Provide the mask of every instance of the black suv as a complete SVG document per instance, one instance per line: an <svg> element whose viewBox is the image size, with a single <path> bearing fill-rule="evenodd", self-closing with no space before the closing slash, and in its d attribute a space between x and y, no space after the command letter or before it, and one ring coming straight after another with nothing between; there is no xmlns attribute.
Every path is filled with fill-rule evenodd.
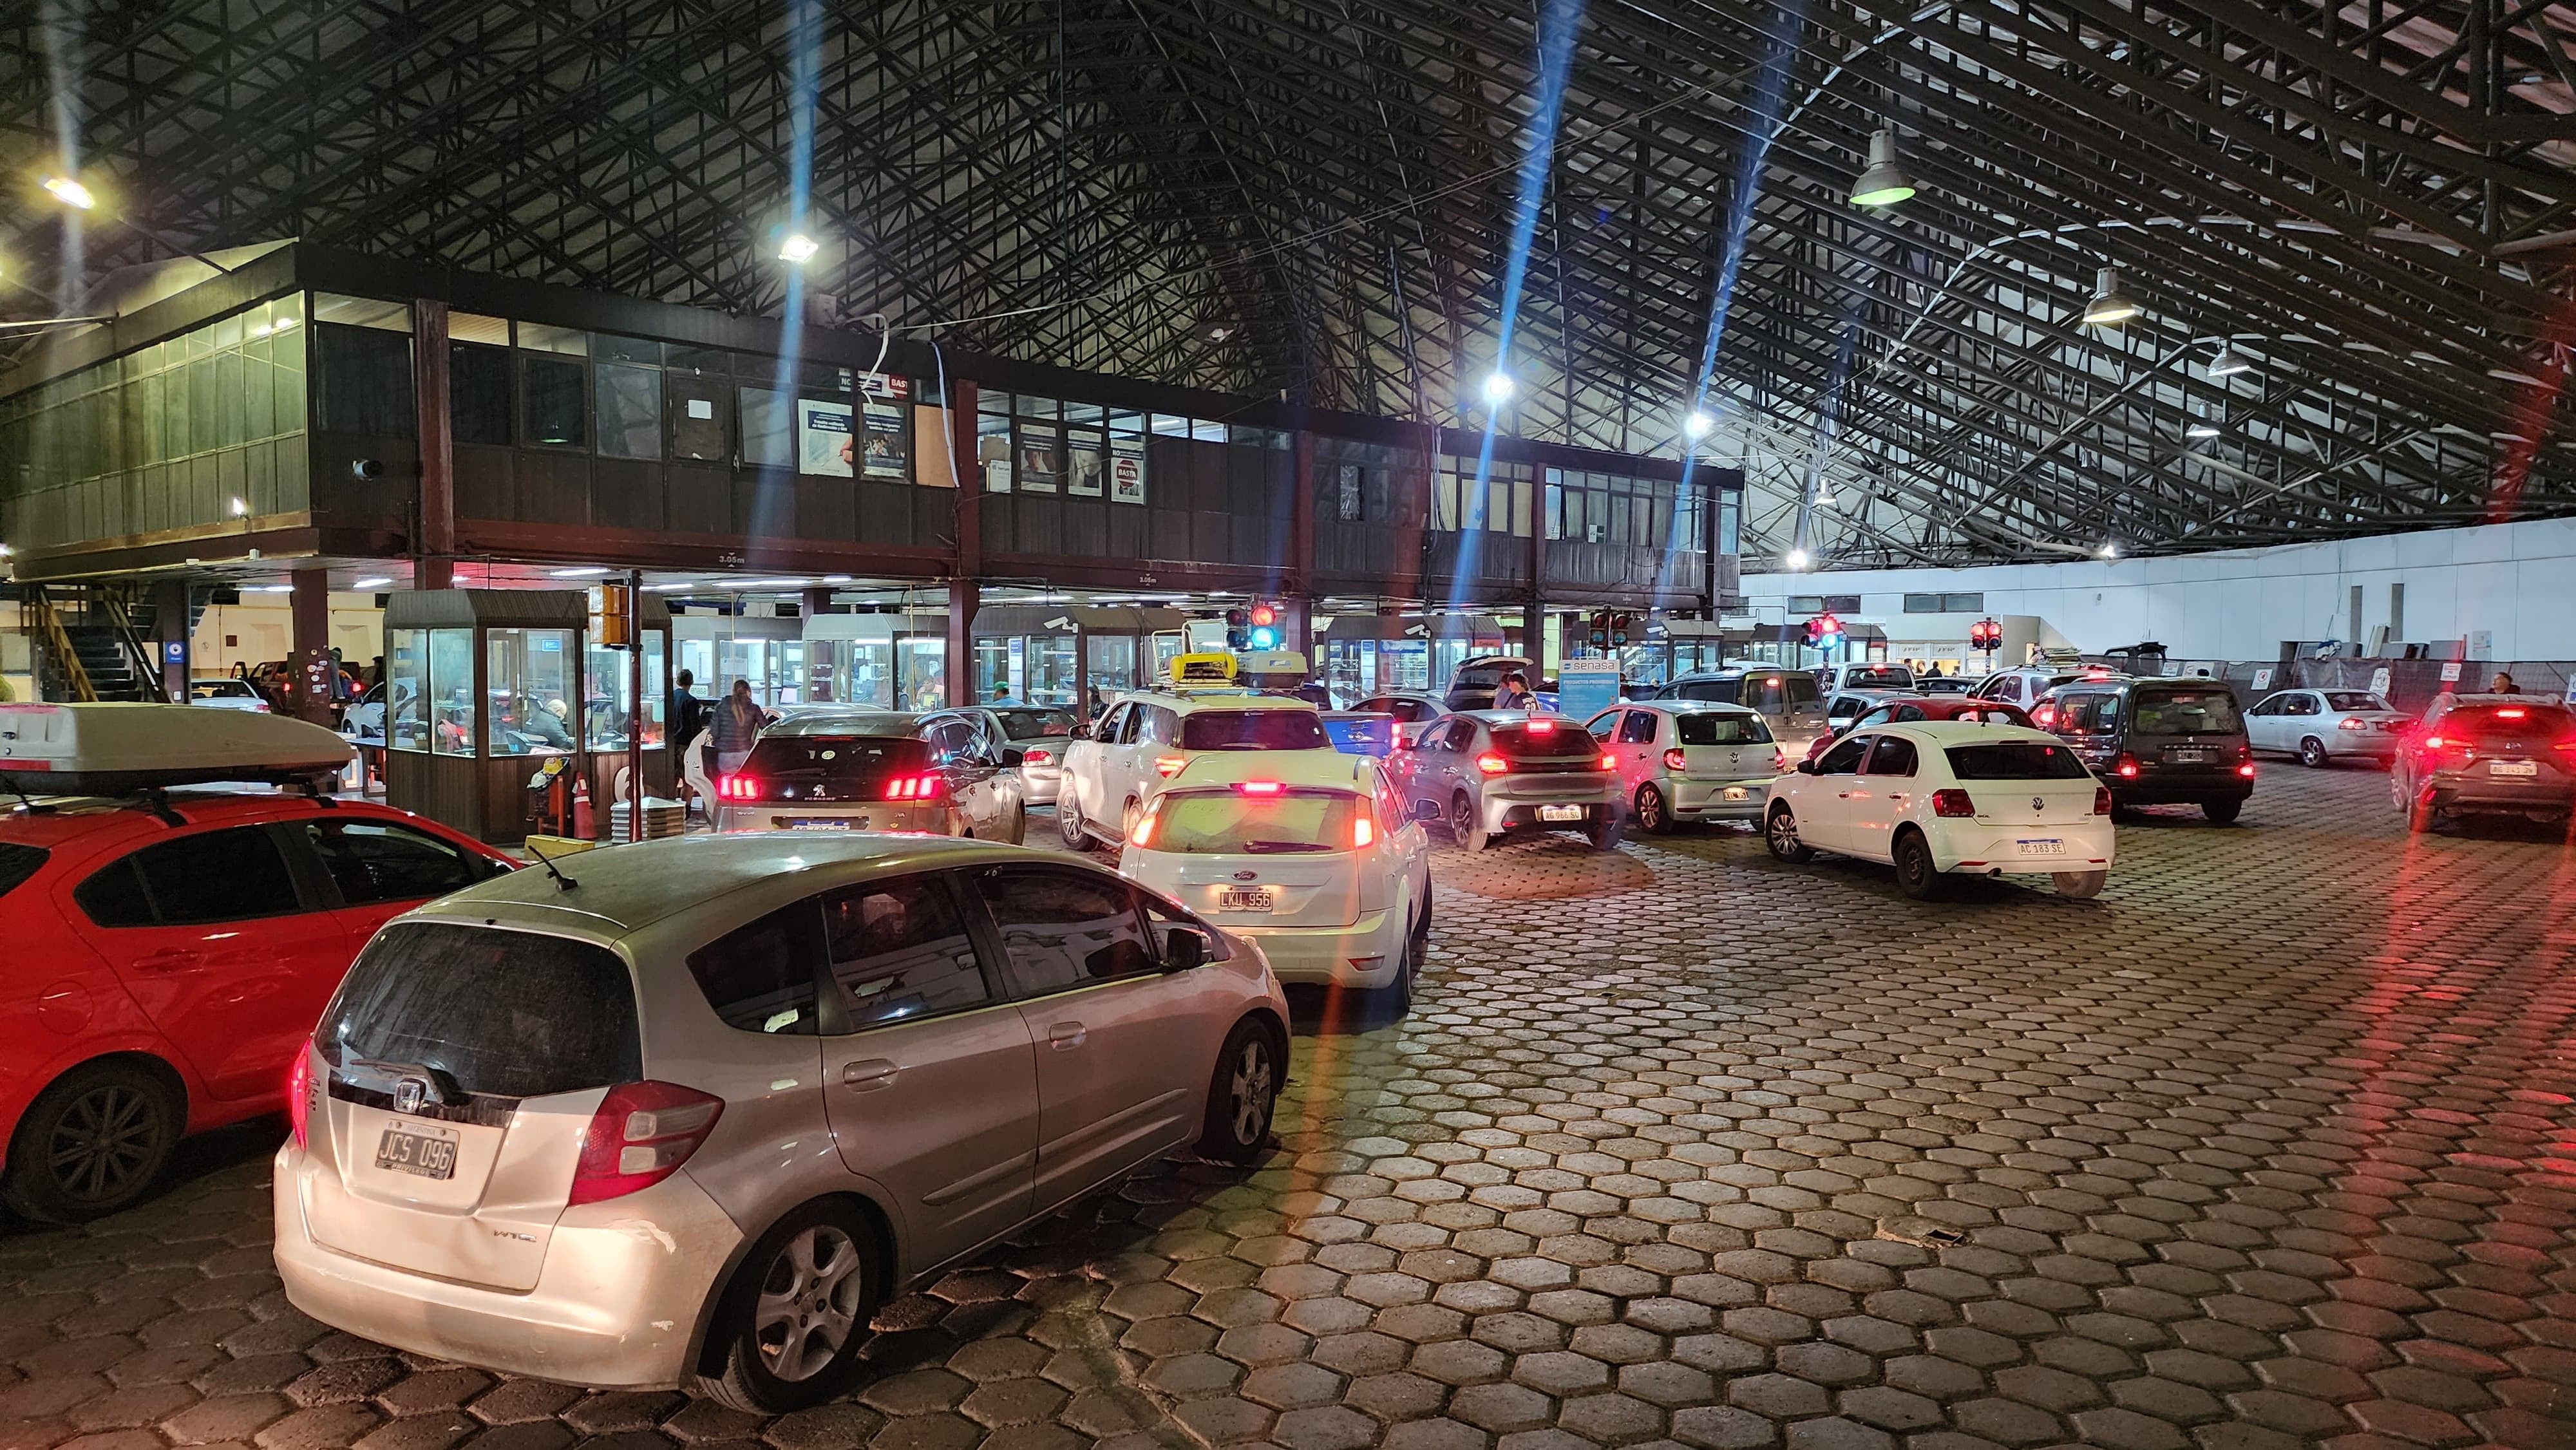
<svg viewBox="0 0 2576 1450"><path fill-rule="evenodd" d="M2255 769L2244 723L2228 685L2208 678L2113 678L2069 681L2044 695L2033 717L2070 744L2094 775L2108 786L2117 809L2156 804L2197 804L2214 824L2233 823L2253 790Z"/></svg>

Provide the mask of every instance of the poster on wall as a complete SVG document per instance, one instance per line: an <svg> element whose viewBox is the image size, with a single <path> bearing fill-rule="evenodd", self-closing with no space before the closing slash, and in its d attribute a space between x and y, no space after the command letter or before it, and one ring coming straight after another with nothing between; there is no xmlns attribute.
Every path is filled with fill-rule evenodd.
<svg viewBox="0 0 2576 1450"><path fill-rule="evenodd" d="M799 472L808 476L855 477L856 440L853 434L853 409L851 404L800 398L797 402Z"/></svg>
<svg viewBox="0 0 2576 1450"><path fill-rule="evenodd" d="M899 480L909 477L907 414L911 392L910 379L889 374L863 372L856 375L864 434L859 453L860 466L866 477Z"/></svg>
<svg viewBox="0 0 2576 1450"><path fill-rule="evenodd" d="M1140 438L1116 438L1111 441L1108 465L1111 499L1116 502L1142 504L1146 501L1145 462L1144 441Z"/></svg>
<svg viewBox="0 0 2576 1450"><path fill-rule="evenodd" d="M1053 493L1058 491L1062 465L1061 436L1050 429L1032 428L1023 423L1017 446L1018 486L1023 493Z"/></svg>
<svg viewBox="0 0 2576 1450"><path fill-rule="evenodd" d="M1099 438L1076 435L1068 440L1067 457L1066 491L1075 496L1098 497L1103 494L1106 459L1103 444Z"/></svg>
<svg viewBox="0 0 2576 1450"><path fill-rule="evenodd" d="M2384 697L2389 694L2392 678L2392 670L2386 666L2382 666L2373 671L2370 683L2370 693Z"/></svg>

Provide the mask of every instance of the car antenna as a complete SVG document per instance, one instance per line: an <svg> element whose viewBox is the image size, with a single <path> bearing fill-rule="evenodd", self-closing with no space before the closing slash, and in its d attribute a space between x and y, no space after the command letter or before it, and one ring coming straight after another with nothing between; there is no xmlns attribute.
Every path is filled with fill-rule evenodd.
<svg viewBox="0 0 2576 1450"><path fill-rule="evenodd" d="M0 777L0 780L5 780L10 791L17 796L29 815L52 814L56 808L50 804L41 803L27 793L14 777Z"/></svg>
<svg viewBox="0 0 2576 1450"><path fill-rule="evenodd" d="M560 890L568 891L578 887L578 881L565 875L552 861L531 844L523 842L530 855L554 878Z"/></svg>

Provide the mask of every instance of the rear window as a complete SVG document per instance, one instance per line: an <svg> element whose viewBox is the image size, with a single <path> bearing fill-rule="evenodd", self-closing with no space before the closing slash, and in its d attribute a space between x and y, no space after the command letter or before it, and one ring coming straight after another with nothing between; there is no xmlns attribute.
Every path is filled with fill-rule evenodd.
<svg viewBox="0 0 2576 1450"><path fill-rule="evenodd" d="M1846 688L1872 689L1883 688L1911 688L1915 682L1911 668L1899 666L1862 668L1846 671L1841 680Z"/></svg>
<svg viewBox="0 0 2576 1450"><path fill-rule="evenodd" d="M2482 740L2523 742L2534 744L2554 742L2576 728L2576 717L2561 705L2537 701L2529 706L2463 706L2446 713L2437 725L2445 733L2471 734Z"/></svg>
<svg viewBox="0 0 2576 1450"><path fill-rule="evenodd" d="M1178 746L1186 750L1328 749L1332 746L1317 714L1302 709L1285 708L1264 710L1218 710L1196 711L1183 718Z"/></svg>
<svg viewBox="0 0 2576 1450"><path fill-rule="evenodd" d="M0 897L30 879L49 857L49 853L43 849L7 843L0 843Z"/></svg>
<svg viewBox="0 0 2576 1450"><path fill-rule="evenodd" d="M1600 744L1585 730L1571 723L1560 723L1550 720L1492 726L1491 733L1495 747L1508 756L1528 758L1589 757L1598 754Z"/></svg>
<svg viewBox="0 0 2576 1450"><path fill-rule="evenodd" d="M2220 688L2138 690L2133 695L2133 734L2172 735L2208 733L2241 733L2243 727L2232 694Z"/></svg>
<svg viewBox="0 0 2576 1450"><path fill-rule="evenodd" d="M994 712L1001 722L1006 736L1014 740L1039 739L1053 737L1070 737L1076 721L1069 712L1052 710L1002 709Z"/></svg>
<svg viewBox="0 0 2576 1450"><path fill-rule="evenodd" d="M1677 715L1675 721L1678 742L1686 746L1770 744L1773 738L1764 721L1759 716L1707 713Z"/></svg>
<svg viewBox="0 0 2576 1450"><path fill-rule="evenodd" d="M1149 849L1180 854L1255 854L1336 852L1355 848L1353 824L1369 810L1364 798L1347 792L1300 788L1273 795L1252 795L1233 790L1164 795Z"/></svg>
<svg viewBox="0 0 2576 1450"><path fill-rule="evenodd" d="M2089 774L2078 758L2065 746L2035 741L2007 741L1946 747L1945 752L1955 778L1966 781L2078 779Z"/></svg>
<svg viewBox="0 0 2576 1450"><path fill-rule="evenodd" d="M2335 711L2370 711L2389 712L2391 708L2386 701L2375 695L2363 692L2331 691L2324 694L2328 708Z"/></svg>
<svg viewBox="0 0 2576 1450"><path fill-rule="evenodd" d="M1806 705L1816 703L1821 697L1820 687L1812 675L1794 674L1786 677L1786 693L1791 705Z"/></svg>
<svg viewBox="0 0 2576 1450"><path fill-rule="evenodd" d="M930 764L927 742L912 737L848 736L769 736L757 741L743 769L767 782L833 782L873 781L889 774L927 769Z"/></svg>
<svg viewBox="0 0 2576 1450"><path fill-rule="evenodd" d="M436 923L394 925L378 935L357 958L316 1034L316 1044L335 1068L354 1061L425 1066L441 1070L469 1093L519 1098L568 1093L642 1079L633 985L622 959L595 944L531 932Z"/></svg>

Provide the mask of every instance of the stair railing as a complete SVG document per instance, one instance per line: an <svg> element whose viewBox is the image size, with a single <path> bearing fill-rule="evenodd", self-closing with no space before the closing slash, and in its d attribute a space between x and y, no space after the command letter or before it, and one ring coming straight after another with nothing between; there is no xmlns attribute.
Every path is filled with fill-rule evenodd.
<svg viewBox="0 0 2576 1450"><path fill-rule="evenodd" d="M93 589L93 596L110 625L146 699L160 699L163 692L161 687L162 665L152 647L145 642L132 623L131 613L132 601L121 591L109 585Z"/></svg>
<svg viewBox="0 0 2576 1450"><path fill-rule="evenodd" d="M61 674L74 702L98 702L99 696L44 587L39 585L28 589L27 603L48 656L54 661Z"/></svg>

